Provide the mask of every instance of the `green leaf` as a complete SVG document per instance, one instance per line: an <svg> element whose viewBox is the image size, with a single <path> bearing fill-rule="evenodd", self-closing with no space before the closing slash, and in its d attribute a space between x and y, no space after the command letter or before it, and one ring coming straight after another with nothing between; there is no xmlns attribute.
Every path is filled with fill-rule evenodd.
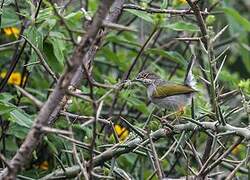
<svg viewBox="0 0 250 180"><path fill-rule="evenodd" d="M43 37L42 33L38 30L37 29L35 26L31 26L25 31L24 35L25 33L25 35L34 46L38 48L42 53L43 50ZM34 49L31 49L30 63L36 62L38 61L38 57L36 51L35 53ZM33 66L28 66L28 70L31 71L33 68Z"/></svg>
<svg viewBox="0 0 250 180"><path fill-rule="evenodd" d="M10 94L6 93L2 93L1 95L0 93L0 114L1 116L7 114L7 117L9 117L8 114L15 109L16 109L16 106L8 102L13 98Z"/></svg>
<svg viewBox="0 0 250 180"><path fill-rule="evenodd" d="M81 22L83 17L84 17L84 15L82 11L76 11L78 12L73 12L64 17L66 21L68 26L72 28L73 27L77 27L77 26L81 27L81 23L78 22Z"/></svg>
<svg viewBox="0 0 250 180"><path fill-rule="evenodd" d="M21 126L26 128L30 128L32 126L33 122L29 115L24 112L21 111L17 109L14 110L10 112L10 116L9 120L16 123Z"/></svg>
<svg viewBox="0 0 250 180"><path fill-rule="evenodd" d="M13 105L13 106L8 103L8 104L1 102L0 103L0 115L8 114L9 113L15 109L17 108Z"/></svg>
<svg viewBox="0 0 250 180"><path fill-rule="evenodd" d="M8 134L10 134L18 138L23 139L25 138L29 130L28 128L21 126L15 123L11 122L10 126L8 130Z"/></svg>
<svg viewBox="0 0 250 180"><path fill-rule="evenodd" d="M50 7L48 8L47 8L39 10L39 13L37 18L36 19L36 23L40 23L44 21L46 21L50 19L52 19L53 15L53 9L54 8Z"/></svg>
<svg viewBox="0 0 250 180"><path fill-rule="evenodd" d="M199 31L199 28L194 24L189 23L181 21L179 22L178 22L170 24L166 24L162 25L163 28L167 28L171 29L175 31L184 31L191 32L195 32Z"/></svg>
<svg viewBox="0 0 250 180"><path fill-rule="evenodd" d="M144 20L150 23L154 23L154 21L151 14L148 13L143 11L140 11L132 9L126 9L124 10Z"/></svg>
<svg viewBox="0 0 250 180"><path fill-rule="evenodd" d="M152 54L159 55L165 57L169 60L177 63L183 66L186 66L187 64L187 62L181 54L175 51L165 51L160 49L152 48L154 49L149 49L144 53L148 54Z"/></svg>
<svg viewBox="0 0 250 180"><path fill-rule="evenodd" d="M51 152L52 152L57 155L58 155L58 152L56 147L56 143L55 142L51 142L45 135L44 139L46 143L47 142L49 148ZM58 142L58 139L57 140Z"/></svg>
<svg viewBox="0 0 250 180"><path fill-rule="evenodd" d="M121 71L125 71L128 67L129 63L130 64L126 58L126 55L121 52L123 51L119 52L115 52L117 53L113 52L110 48L103 48L102 50L103 56L106 57L107 61L111 61L114 63L111 63L117 65L117 66Z"/></svg>
<svg viewBox="0 0 250 180"><path fill-rule="evenodd" d="M113 35L109 35L106 37L107 41L108 41L123 45L125 44L126 45L130 45L135 47L139 47L141 46L138 42L133 40L129 40L122 36Z"/></svg>
<svg viewBox="0 0 250 180"><path fill-rule="evenodd" d="M22 23L21 22L16 14L16 12L11 8L3 8L3 12L2 14L0 27L2 28L9 27L13 27L18 25Z"/></svg>
<svg viewBox="0 0 250 180"><path fill-rule="evenodd" d="M39 26L39 30L43 31L47 31L45 32L48 33L55 27L57 21L55 20L57 19L49 18L47 19Z"/></svg>
<svg viewBox="0 0 250 180"><path fill-rule="evenodd" d="M223 8L223 11L233 19L236 23L241 25L244 29L246 31L250 31L250 23L247 19L240 15L240 13L235 10L231 8Z"/></svg>
<svg viewBox="0 0 250 180"><path fill-rule="evenodd" d="M0 102L8 103L12 98L13 100L13 96L11 94L7 93L1 93L0 96Z"/></svg>
<svg viewBox="0 0 250 180"><path fill-rule="evenodd" d="M19 149L18 148L17 144L16 139L11 136L7 136L5 142L6 140L6 150L11 152L15 152ZM2 148L1 146L0 148Z"/></svg>
<svg viewBox="0 0 250 180"><path fill-rule="evenodd" d="M249 62L250 57L250 53L249 49L244 48L244 43L246 44L248 43L248 39L244 37L247 37L247 35L245 36L239 37L239 47L238 51L242 58L242 60L244 64L247 67L245 68L250 74L250 60Z"/></svg>
<svg viewBox="0 0 250 180"><path fill-rule="evenodd" d="M52 44L53 50L55 56L57 61L62 65L64 64L64 51L66 50L65 41L61 39L64 38L65 38L63 34L59 32L50 32L50 37L48 38L48 42L50 42Z"/></svg>

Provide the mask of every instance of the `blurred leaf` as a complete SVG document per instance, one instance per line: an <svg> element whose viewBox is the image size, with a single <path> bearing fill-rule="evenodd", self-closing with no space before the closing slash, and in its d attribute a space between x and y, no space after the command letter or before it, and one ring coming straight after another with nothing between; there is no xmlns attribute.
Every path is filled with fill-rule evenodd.
<svg viewBox="0 0 250 180"><path fill-rule="evenodd" d="M9 102L13 97L9 94L7 93L3 93L1 94L0 95L0 115L8 114L9 116L9 113L15 109L16 109L16 106Z"/></svg>
<svg viewBox="0 0 250 180"><path fill-rule="evenodd" d="M245 34L242 33L240 37L239 38L239 46L238 46L239 48L237 50L240 54L242 56L242 60L243 62L246 67L245 69L250 73L250 50L245 48L244 47L244 43L247 44L248 42L247 36L249 35Z"/></svg>
<svg viewBox="0 0 250 180"><path fill-rule="evenodd" d="M123 56L125 55L119 52L115 52L113 51L109 48L103 48L102 50L103 56L105 56L107 60L108 61L112 61L112 64L117 65L117 66L121 71L125 71L128 67L130 63L130 62L127 58L126 60L126 56Z"/></svg>
<svg viewBox="0 0 250 180"><path fill-rule="evenodd" d="M0 102L8 103L12 98L13 100L13 96L11 94L7 93L0 93Z"/></svg>
<svg viewBox="0 0 250 180"><path fill-rule="evenodd" d="M226 87L233 89L237 88L238 82L239 84L239 77L237 73L232 73L226 70L222 69L222 70L220 74L220 80L225 83L222 84Z"/></svg>
<svg viewBox="0 0 250 180"><path fill-rule="evenodd" d="M78 12L73 12L64 17L66 21L68 26L72 28L75 27L81 27L82 25L82 24L78 22L81 22L83 17L84 17L84 15L82 11L76 11Z"/></svg>
<svg viewBox="0 0 250 180"><path fill-rule="evenodd" d="M8 130L8 134L10 134L18 138L23 139L25 138L29 130L28 128L21 126L15 123L11 122L10 125L9 129Z"/></svg>
<svg viewBox="0 0 250 180"><path fill-rule="evenodd" d="M15 11L11 8L5 8L7 7L3 8L3 11L1 19L1 28L9 27L13 27L18 25L22 23L21 22L18 17Z"/></svg>
<svg viewBox="0 0 250 180"><path fill-rule="evenodd" d="M16 139L11 136L7 136L5 142L6 140L6 150L11 152L15 152L19 149L18 148L17 144ZM0 148L2 148L1 145ZM2 146L2 143L1 144Z"/></svg>
<svg viewBox="0 0 250 180"><path fill-rule="evenodd" d="M8 114L9 113L15 109L17 108L13 105L13 106L10 104L5 103L1 102L0 103L0 115Z"/></svg>
<svg viewBox="0 0 250 180"><path fill-rule="evenodd" d="M50 39L48 44L47 41L44 45L44 52L48 60L48 63L55 73L56 72L62 72L64 65L64 57L63 53L61 49L60 48L59 50L60 46L64 46L61 44L61 45L59 44L63 42L61 41L57 41L55 37L54 38ZM63 59L60 59L60 57L63 57Z"/></svg>
<svg viewBox="0 0 250 180"><path fill-rule="evenodd" d="M47 137L44 137L45 142L47 142L48 146L50 151L55 154L58 155L58 151L56 147L56 143L55 142L51 142ZM58 138L57 141L59 140Z"/></svg>
<svg viewBox="0 0 250 180"><path fill-rule="evenodd" d="M249 31L250 31L250 23L247 19L240 15L240 13L235 10L231 8L223 8L223 11L232 18L235 22L241 25L244 29L244 30Z"/></svg>
<svg viewBox="0 0 250 180"><path fill-rule="evenodd" d="M14 110L10 112L10 116L9 121L10 119L13 123L14 122L23 127L30 128L32 126L33 122L30 116L24 112L21 111L17 109Z"/></svg>
<svg viewBox="0 0 250 180"><path fill-rule="evenodd" d="M63 34L59 32L50 32L50 37L48 38L48 42L50 42L52 44L53 50L55 56L57 61L62 65L64 64L64 51L66 50L65 41L61 39L65 38Z"/></svg>
<svg viewBox="0 0 250 180"><path fill-rule="evenodd" d="M249 94L250 94L250 79L246 79L248 80L241 80L238 85L243 91Z"/></svg>
<svg viewBox="0 0 250 180"><path fill-rule="evenodd" d="M171 61L172 61L179 64L183 66L186 66L187 64L187 62L182 55L175 51L166 51L161 49L155 48L151 48L153 49L147 49L145 52L145 53L150 54L159 55L163 57L165 57Z"/></svg>
<svg viewBox="0 0 250 180"><path fill-rule="evenodd" d="M136 41L134 40L129 40L124 38L126 37L114 35L109 35L106 37L107 41L108 41L123 45L130 45L135 47L139 47L142 45L140 44Z"/></svg>
<svg viewBox="0 0 250 180"><path fill-rule="evenodd" d="M148 13L143 11L140 11L132 9L126 9L124 10L144 20L150 23L154 23L154 21L151 14Z"/></svg>
<svg viewBox="0 0 250 180"><path fill-rule="evenodd" d="M194 24L181 21L178 22L170 24L166 24L162 25L163 28L167 28L177 31L184 31L191 32L195 32L199 31L199 27L198 29L197 25Z"/></svg>
<svg viewBox="0 0 250 180"><path fill-rule="evenodd" d="M36 19L36 23L40 23L44 21L49 21L47 20L52 19L53 13L53 8L51 7L47 7L49 8L40 9L38 16Z"/></svg>
<svg viewBox="0 0 250 180"><path fill-rule="evenodd" d="M25 35L33 45L39 49L41 53L43 50L43 35L39 32L35 26L31 26L25 31L24 35L25 33ZM34 49L31 49L30 63L32 63L38 61L38 57L36 51L35 53ZM33 67L34 66L28 66L28 70L31 71Z"/></svg>
<svg viewBox="0 0 250 180"><path fill-rule="evenodd" d="M51 18L47 18L39 27L40 30L43 31L47 31L44 33L49 33L56 25L57 22L56 19Z"/></svg>

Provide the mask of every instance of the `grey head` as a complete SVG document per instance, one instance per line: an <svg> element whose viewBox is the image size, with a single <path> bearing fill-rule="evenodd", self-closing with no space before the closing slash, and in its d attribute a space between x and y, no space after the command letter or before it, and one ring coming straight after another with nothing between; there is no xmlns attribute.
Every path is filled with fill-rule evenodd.
<svg viewBox="0 0 250 180"><path fill-rule="evenodd" d="M137 76L135 80L141 82L145 85L147 86L153 84L154 84L161 79L160 78L160 77L153 73L148 71L141 71Z"/></svg>

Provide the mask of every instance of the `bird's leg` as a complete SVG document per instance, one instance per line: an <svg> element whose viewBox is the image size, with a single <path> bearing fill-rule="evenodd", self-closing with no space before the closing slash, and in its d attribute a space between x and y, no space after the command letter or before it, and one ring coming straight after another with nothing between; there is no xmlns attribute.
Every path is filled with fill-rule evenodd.
<svg viewBox="0 0 250 180"><path fill-rule="evenodd" d="M164 109L164 114L162 114L161 118L161 122L163 126L169 125L172 123L170 123L172 119L171 116L173 116L173 113L168 113L167 109Z"/></svg>
<svg viewBox="0 0 250 180"><path fill-rule="evenodd" d="M165 120L170 119L171 120L173 118L169 118L176 114L176 112L172 112L174 113L170 113L164 116L162 116L162 119L167 119Z"/></svg>
<svg viewBox="0 0 250 180"><path fill-rule="evenodd" d="M171 125L174 125L178 120L179 122L180 117L184 114L185 110L185 107L183 106L181 107L180 107L178 111L174 112L175 118L172 122Z"/></svg>

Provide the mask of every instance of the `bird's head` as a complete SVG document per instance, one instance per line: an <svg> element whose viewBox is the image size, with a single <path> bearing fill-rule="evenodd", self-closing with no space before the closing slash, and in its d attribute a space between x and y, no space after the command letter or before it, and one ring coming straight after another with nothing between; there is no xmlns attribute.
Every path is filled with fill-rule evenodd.
<svg viewBox="0 0 250 180"><path fill-rule="evenodd" d="M145 85L150 85L154 83L158 80L160 79L160 77L153 73L147 71L143 71L141 72L137 75L137 76L135 80L144 84Z"/></svg>

